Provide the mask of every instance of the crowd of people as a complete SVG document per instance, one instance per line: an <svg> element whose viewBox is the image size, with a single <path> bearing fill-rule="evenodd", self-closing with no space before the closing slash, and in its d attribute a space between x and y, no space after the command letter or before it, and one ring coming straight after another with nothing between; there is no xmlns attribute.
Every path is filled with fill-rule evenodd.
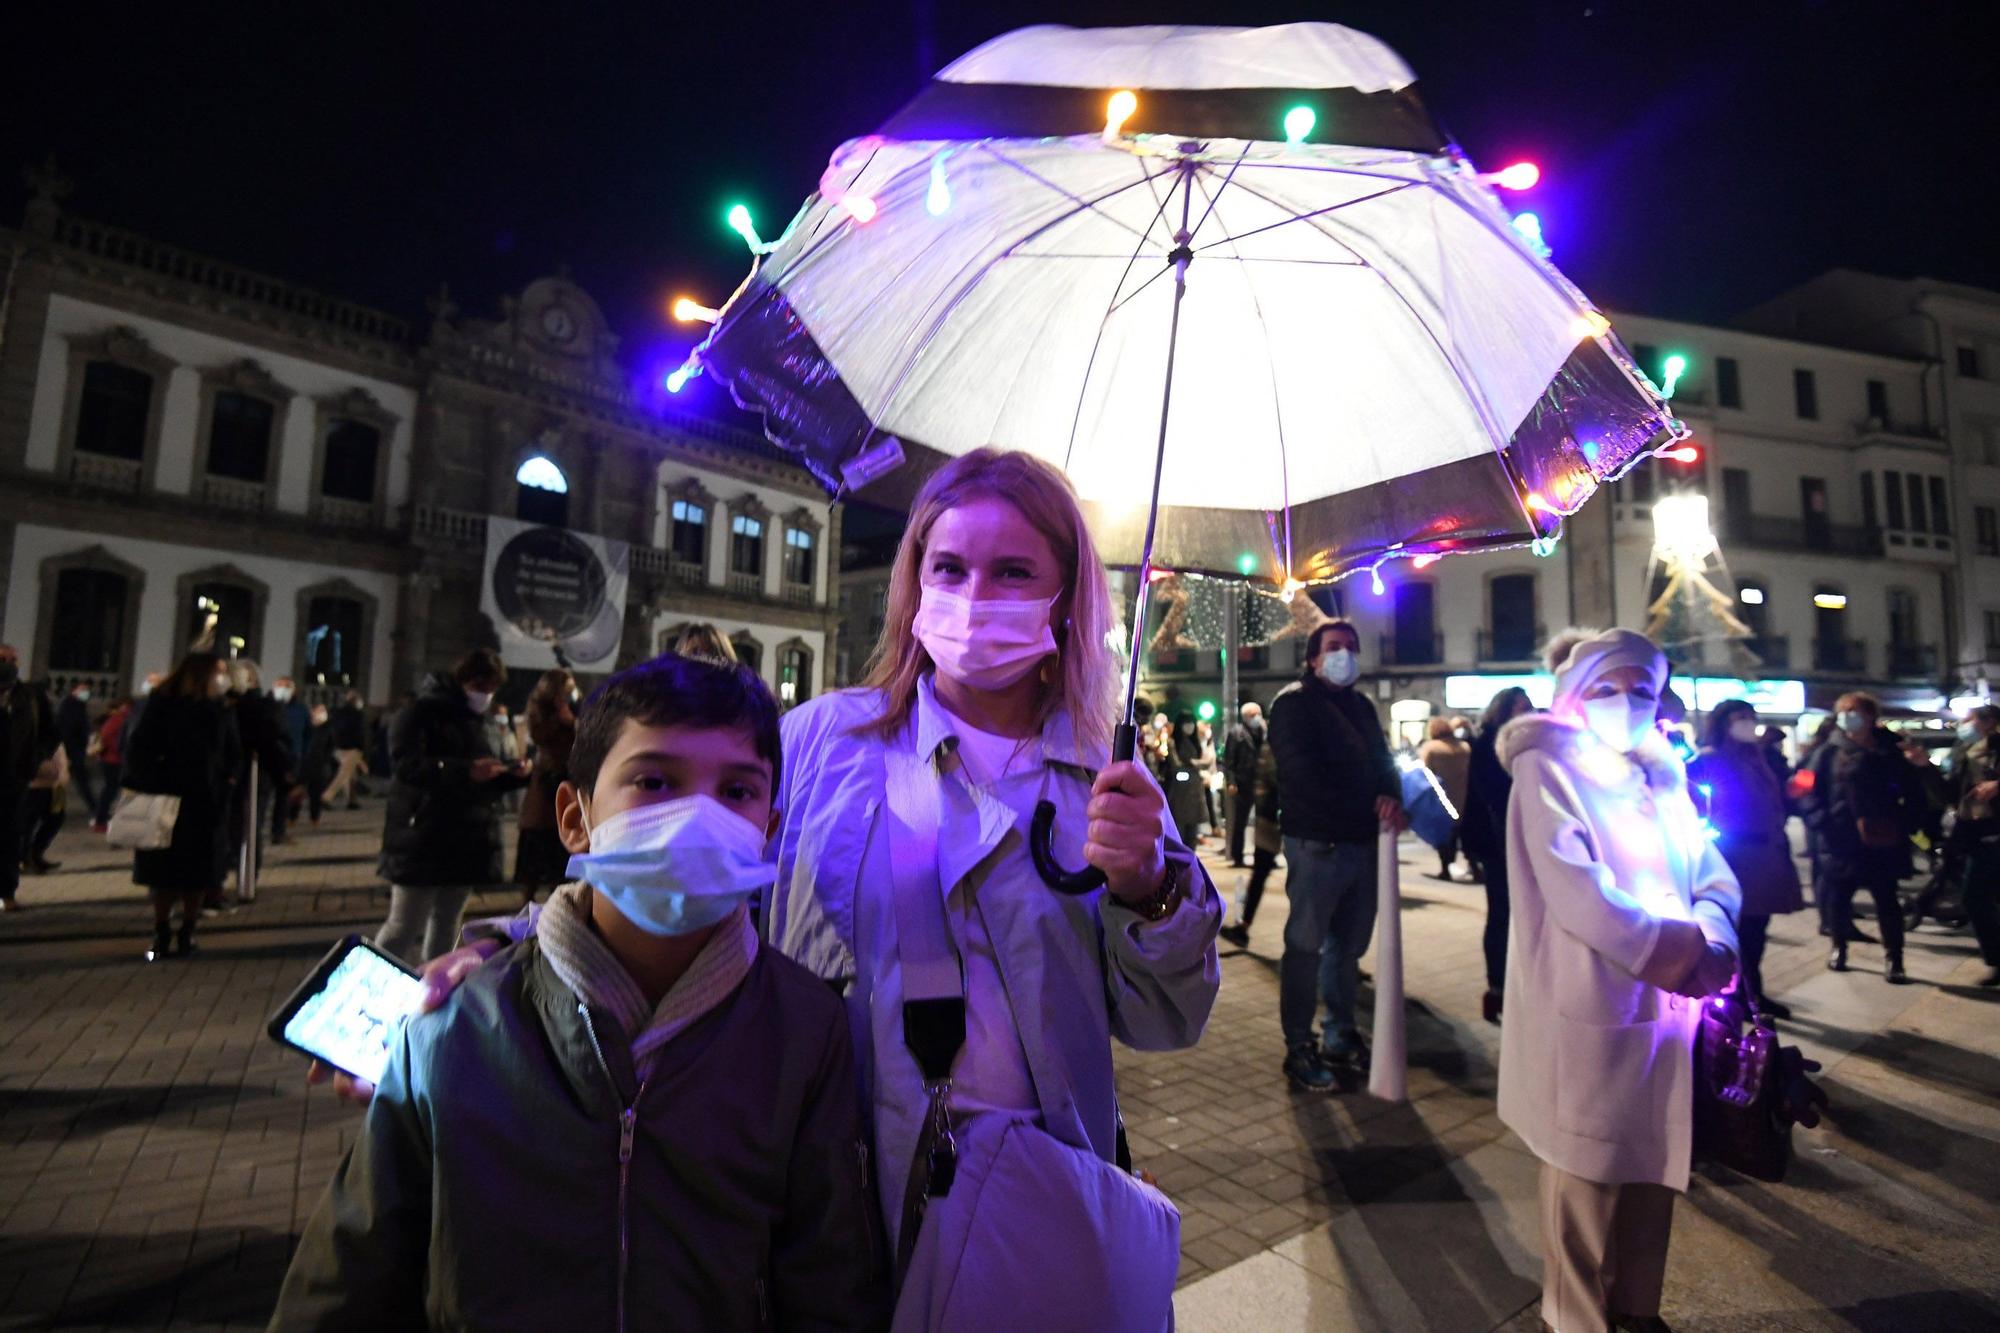
<svg viewBox="0 0 2000 1333"><path fill-rule="evenodd" d="M1787 821L1804 820L1830 968L1879 942L1886 979L1905 981L1903 881L1919 839L1939 884L1910 910L1967 917L2000 984L2000 708L1975 709L1945 766L1908 754L1866 694L1848 695L1795 769L1744 702L1713 710L1690 762L1673 749L1667 659L1633 631L1567 632L1550 645L1551 706L1503 689L1476 722L1440 716L1402 764L1360 680L1360 632L1339 618L1309 630L1301 675L1267 704L1243 703L1219 741L1209 721L1173 704L1148 716L1134 761L1110 760L1119 689L1111 593L1074 496L1058 472L1025 455L979 450L940 469L917 499L892 570L884 631L863 683L785 712L710 626L583 696L571 672L547 671L516 719L496 704L508 672L493 650L471 650L382 720L376 746L358 695L311 703L249 661L195 652L96 719L82 689L53 705L0 645L0 828L35 870L72 788L99 827L118 817L120 792L177 797L170 837L133 857L154 909L151 960L186 955L236 865L386 781L380 872L391 902L374 944L427 974L429 1015L408 1024L379 1089L338 1080L369 1116L299 1244L275 1325L582 1321L921 1328L1164 1326L1179 1260L1172 1205L1130 1168L1113 1076L1112 1042L1165 1051L1198 1041L1221 982L1216 940L1242 948L1282 857L1286 919L1279 967L1280 1073L1301 1095L1351 1088L1373 1059L1356 1013L1379 900L1378 847L1407 828L1405 769L1421 765L1451 816L1436 875L1485 887L1483 1016L1501 1025L1499 1114L1543 1163L1544 1319L1565 1330L1656 1322L1673 1204L1691 1165L1691 1058L1702 1000L1728 992L1781 1019L1760 967L1771 918L1806 904ZM522 895L518 916L463 923L470 895L509 884ZM1230 905L1197 854L1206 838L1246 876ZM1048 861L1089 868L1104 891L1072 893ZM516 801L520 828L508 879L503 816ZM1852 904L1866 890L1879 936L1857 926ZM602 1278L546 1287L546 1271Z"/></svg>

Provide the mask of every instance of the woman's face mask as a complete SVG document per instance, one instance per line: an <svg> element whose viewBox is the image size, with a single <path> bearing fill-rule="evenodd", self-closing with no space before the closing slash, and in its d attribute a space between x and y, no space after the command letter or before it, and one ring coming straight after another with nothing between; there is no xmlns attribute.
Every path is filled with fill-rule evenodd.
<svg viewBox="0 0 2000 1333"><path fill-rule="evenodd" d="M1584 721L1588 730L1606 745L1623 753L1629 753L1640 745L1653 728L1658 710L1658 699L1620 691L1584 700L1581 706Z"/></svg>
<svg viewBox="0 0 2000 1333"><path fill-rule="evenodd" d="M1359 671L1358 654L1344 647L1328 649L1321 657L1318 670L1320 677L1329 684L1341 688L1349 687L1358 679Z"/></svg>
<svg viewBox="0 0 2000 1333"><path fill-rule="evenodd" d="M625 919L648 933L659 936L685 935L719 922L777 876L775 866L764 859L765 835L755 824L704 793L671 801L635 806L611 815L593 829L584 817L591 850L571 856L568 875L585 880L605 896Z"/></svg>
<svg viewBox="0 0 2000 1333"><path fill-rule="evenodd" d="M1057 650L1050 621L1054 600L973 599L936 585L925 585L912 630L942 675L975 690L998 691L1015 684Z"/></svg>

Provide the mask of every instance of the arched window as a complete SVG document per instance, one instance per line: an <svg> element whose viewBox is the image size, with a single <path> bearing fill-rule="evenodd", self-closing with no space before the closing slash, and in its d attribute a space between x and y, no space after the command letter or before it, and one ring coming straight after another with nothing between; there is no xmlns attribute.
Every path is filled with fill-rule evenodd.
<svg viewBox="0 0 2000 1333"><path fill-rule="evenodd" d="M352 598L330 595L310 597L304 626L303 667L307 685L350 687L359 683L360 659L363 643L365 613L362 605Z"/></svg>
<svg viewBox="0 0 2000 1333"><path fill-rule="evenodd" d="M545 455L535 454L522 461L516 473L517 493L517 517L523 521L546 526L562 527L567 525L568 483L563 471Z"/></svg>
<svg viewBox="0 0 2000 1333"><path fill-rule="evenodd" d="M252 589L237 583L206 581L193 584L188 597L183 642L190 645L206 642L209 650L227 658L260 657L256 619L256 596Z"/></svg>
<svg viewBox="0 0 2000 1333"><path fill-rule="evenodd" d="M789 708L804 702L812 696L812 654L809 648L796 642L780 646L778 660L778 699L781 707Z"/></svg>
<svg viewBox="0 0 2000 1333"><path fill-rule="evenodd" d="M762 671L762 644L747 632L743 631L731 636L731 642L735 649L739 662L761 675Z"/></svg>
<svg viewBox="0 0 2000 1333"><path fill-rule="evenodd" d="M51 670L115 674L123 669L128 591L127 579L116 572L98 568L74 567L61 570L57 576L54 614L48 646L48 666Z"/></svg>
<svg viewBox="0 0 2000 1333"><path fill-rule="evenodd" d="M272 402L248 394L225 390L215 393L207 456L208 475L239 481L263 484L267 476L276 412Z"/></svg>

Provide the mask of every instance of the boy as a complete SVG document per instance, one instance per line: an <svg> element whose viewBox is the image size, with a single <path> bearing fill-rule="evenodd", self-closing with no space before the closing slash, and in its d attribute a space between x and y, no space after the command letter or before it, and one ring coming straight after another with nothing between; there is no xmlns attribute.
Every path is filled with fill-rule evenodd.
<svg viewBox="0 0 2000 1333"><path fill-rule="evenodd" d="M762 857L780 765L777 707L754 671L665 656L614 676L585 705L557 807L558 829L584 879L560 887L540 916L538 937L512 946L474 974L441 1010L410 1020L357 1141L308 1225L281 1292L272 1328L330 1327L848 1329L886 1324L887 1290L844 1006L821 981L758 942L743 903L772 876Z"/></svg>

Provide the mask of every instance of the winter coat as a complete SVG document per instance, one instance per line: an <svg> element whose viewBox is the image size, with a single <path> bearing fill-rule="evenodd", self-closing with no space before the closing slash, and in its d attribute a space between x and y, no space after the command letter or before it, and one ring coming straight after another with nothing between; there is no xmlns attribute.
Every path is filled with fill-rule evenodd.
<svg viewBox="0 0 2000 1333"><path fill-rule="evenodd" d="M1454 738L1426 740L1417 750L1418 760L1436 777L1453 809L1462 813L1467 803L1471 750L1469 743Z"/></svg>
<svg viewBox="0 0 2000 1333"><path fill-rule="evenodd" d="M310 791L321 792L332 780L337 770L337 762L334 750L331 723L314 726L309 723L302 752L301 766L298 778Z"/></svg>
<svg viewBox="0 0 2000 1333"><path fill-rule="evenodd" d="M363 712L360 708L343 702L330 711L330 724L333 730L333 745L336 750L366 750L368 741L367 730Z"/></svg>
<svg viewBox="0 0 2000 1333"><path fill-rule="evenodd" d="M886 1252L873 1208L851 1046L843 1004L820 980L766 948L732 995L666 1044L643 1088L616 1022L579 1002L532 940L513 947L469 976L444 1008L407 1024L353 1146L305 1227L271 1321L272 1329L867 1329L887 1323Z"/></svg>
<svg viewBox="0 0 2000 1333"><path fill-rule="evenodd" d="M575 718L553 710L547 713L530 710L528 722L530 738L536 748L530 782L521 802L519 825L522 830L555 828L555 792L567 775L570 755L576 736Z"/></svg>
<svg viewBox="0 0 2000 1333"><path fill-rule="evenodd" d="M1263 745L1260 750L1255 776L1252 838L1255 851L1276 855L1282 851L1282 836L1277 803L1277 774L1275 754L1269 745Z"/></svg>
<svg viewBox="0 0 2000 1333"><path fill-rule="evenodd" d="M0 687L0 799L19 800L42 763L58 745L52 710L42 692L22 681L8 687Z"/></svg>
<svg viewBox="0 0 2000 1333"><path fill-rule="evenodd" d="M133 710L130 702L121 702L110 711L100 724L97 733L100 763L107 767L119 766L123 764L126 731L131 720Z"/></svg>
<svg viewBox="0 0 2000 1333"><path fill-rule="evenodd" d="M311 727L311 710L296 697L277 705L284 735L302 775Z"/></svg>
<svg viewBox="0 0 2000 1333"><path fill-rule="evenodd" d="M281 790L290 785L298 757L288 738L284 716L275 699L260 690L252 690L237 697L233 705L244 752L239 782L246 782L250 763L253 759L260 767L259 782L263 791Z"/></svg>
<svg viewBox="0 0 2000 1333"><path fill-rule="evenodd" d="M448 676L438 672L427 679L413 702L395 716L390 738L392 777L378 874L393 885L406 887L487 885L503 882L500 796L525 784L525 779L507 773L484 783L471 780L473 761L492 757L483 717L471 710L465 691ZM335 726L335 744L340 745L340 731Z"/></svg>
<svg viewBox="0 0 2000 1333"><path fill-rule="evenodd" d="M1804 905L1799 877L1786 828L1788 814L1784 790L1765 758L1764 746L1726 740L1720 747L1704 749L1689 767L1688 781L1696 790L1707 789L1701 801L1717 834L1715 843L1739 881L1745 914L1765 916L1794 912Z"/></svg>
<svg viewBox="0 0 2000 1333"><path fill-rule="evenodd" d="M1506 854L1505 830L1512 780L1497 754L1498 726L1479 734L1471 744L1465 804L1461 808L1460 835L1462 847L1468 855L1481 861L1497 861Z"/></svg>
<svg viewBox="0 0 2000 1333"><path fill-rule="evenodd" d="M1226 734L1222 758L1228 782L1238 788L1239 792L1247 792L1255 782L1259 759L1266 748L1266 725L1261 718L1254 725L1240 720L1231 726Z"/></svg>
<svg viewBox="0 0 2000 1333"><path fill-rule="evenodd" d="M2000 778L2000 732L1977 739L1962 747L1953 762L1949 781L1959 822L1970 831L1974 825L1983 829L1995 820L1996 802L1973 797L1973 790L1986 782Z"/></svg>
<svg viewBox="0 0 2000 1333"><path fill-rule="evenodd" d="M74 765L84 758L92 728L87 702L73 694L66 694L55 708L56 729L63 747L69 754Z"/></svg>
<svg viewBox="0 0 2000 1333"><path fill-rule="evenodd" d="M173 893L219 888L226 876L228 809L244 756L235 718L220 700L155 695L148 703L126 745L122 785L129 791L180 796L181 802L169 847L134 854L134 882Z"/></svg>
<svg viewBox="0 0 2000 1333"><path fill-rule="evenodd" d="M1514 779L1506 832L1512 911L1499 1081L1499 1115L1539 1158L1570 1174L1605 1184L1652 1183L1685 1190L1692 1141L1692 1051L1700 1004L1665 989L1685 980L1712 941L1735 952L1740 895L1733 873L1700 827L1679 761L1663 737L1653 734L1628 761L1567 719L1529 714L1502 729L1497 754Z"/></svg>
<svg viewBox="0 0 2000 1333"><path fill-rule="evenodd" d="M1830 872L1855 880L1883 878L1899 879L1909 874L1912 864L1907 837L1892 847L1865 847L1859 824L1863 817L1895 825L1904 834L1915 833L1921 822L1921 777L1902 755L1892 733L1878 726L1872 746L1863 746L1843 732L1814 752L1811 764L1814 782L1803 808L1808 825L1819 835L1823 863Z"/></svg>
<svg viewBox="0 0 2000 1333"><path fill-rule="evenodd" d="M1280 692L1270 710L1268 743L1276 755L1281 825L1285 837L1327 842L1376 842L1379 826L1374 803L1382 796L1401 801L1401 780L1373 705L1352 688L1335 689L1309 673Z"/></svg>

